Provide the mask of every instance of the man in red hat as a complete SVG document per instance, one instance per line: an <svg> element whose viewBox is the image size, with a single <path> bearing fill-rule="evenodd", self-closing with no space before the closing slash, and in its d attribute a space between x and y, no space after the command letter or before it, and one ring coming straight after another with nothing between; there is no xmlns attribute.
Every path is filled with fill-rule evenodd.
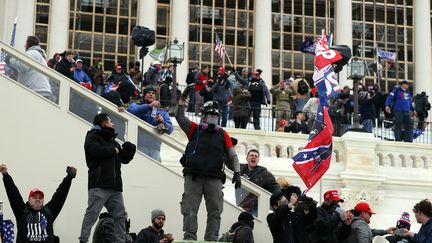
<svg viewBox="0 0 432 243"><path fill-rule="evenodd" d="M336 243L341 242L350 234L351 230L351 223L353 215L349 212L345 212L339 205L339 203L344 201L340 196L337 190L330 190L324 193L324 200L321 206L317 208L317 218L315 222L315 228L314 232L310 236L311 242L330 243Z"/></svg>
<svg viewBox="0 0 432 243"><path fill-rule="evenodd" d="M356 205L352 211L354 217L351 224L351 232L347 238L345 242L348 243L372 243L373 237L379 235L392 234L396 227L390 227L386 230L371 229L369 225L370 219L375 212L373 212L369 204L365 202L361 202Z"/></svg>
<svg viewBox="0 0 432 243"><path fill-rule="evenodd" d="M8 198L16 219L17 229L17 233L16 242L39 242L54 243L54 235L53 224L56 218L59 214L66 200L71 184L72 180L76 175L76 168L67 166L67 174L55 192L50 202L44 205L44 192L41 190L36 188L30 191L27 203L24 202L22 197L11 176L9 175L7 166L4 164L0 164L0 173L3 174L3 179Z"/></svg>

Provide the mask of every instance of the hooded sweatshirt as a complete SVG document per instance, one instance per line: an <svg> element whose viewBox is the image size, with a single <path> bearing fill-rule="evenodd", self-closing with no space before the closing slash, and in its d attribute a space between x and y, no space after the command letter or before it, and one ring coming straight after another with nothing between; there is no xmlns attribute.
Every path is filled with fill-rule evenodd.
<svg viewBox="0 0 432 243"><path fill-rule="evenodd" d="M35 92L45 97L49 97L52 95L51 88L48 77L47 77L38 71L15 59L11 57L10 62L11 67L16 69L18 72L18 77L17 81L21 84ZM25 54L39 63L46 67L48 67L45 59L46 55L45 51L39 46L32 46L26 50Z"/></svg>

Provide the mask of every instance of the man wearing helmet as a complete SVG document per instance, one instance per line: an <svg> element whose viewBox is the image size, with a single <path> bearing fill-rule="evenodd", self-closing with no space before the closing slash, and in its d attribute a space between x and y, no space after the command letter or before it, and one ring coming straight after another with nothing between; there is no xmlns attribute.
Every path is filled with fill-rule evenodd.
<svg viewBox="0 0 432 243"><path fill-rule="evenodd" d="M234 172L233 181L236 189L241 187L239 162L229 135L219 125L220 113L218 103L214 101L209 101L204 104L202 108L202 115L200 124L190 121L184 114L185 101L182 97L179 102L176 118L179 125L186 134L189 140L185 153L181 161L184 168L183 172L185 180L184 187L184 191L181 203L181 211L183 215L183 228L185 240L197 240L197 215L203 194L206 201L207 217L207 224L204 239L206 241L217 241L220 227L221 214L223 210L223 196L222 187L225 181L225 175L223 171L223 163L232 164L232 168ZM226 154L229 161L223 161Z"/></svg>

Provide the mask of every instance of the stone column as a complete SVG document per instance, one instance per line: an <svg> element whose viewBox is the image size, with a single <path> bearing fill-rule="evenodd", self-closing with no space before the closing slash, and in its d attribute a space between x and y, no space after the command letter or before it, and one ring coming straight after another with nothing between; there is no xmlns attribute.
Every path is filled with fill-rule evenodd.
<svg viewBox="0 0 432 243"><path fill-rule="evenodd" d="M186 77L188 73L189 68L188 57L188 50L189 44L188 46L189 34L189 0L178 0L172 1L171 16L171 30L170 37L172 42L176 37L180 44L185 43L184 48L184 59L182 63L177 66L177 73L176 77L177 81L181 84L185 84Z"/></svg>
<svg viewBox="0 0 432 243"><path fill-rule="evenodd" d="M157 0L140 0L139 2L138 23L139 26L143 26L155 31L156 31L157 15ZM144 59L144 72L146 72L149 67L150 63L154 60L152 58L147 55ZM156 45L151 45L153 46L148 47L150 51L154 49ZM139 56L137 53L137 58L138 60ZM139 50L141 48L138 48L138 52Z"/></svg>
<svg viewBox="0 0 432 243"><path fill-rule="evenodd" d="M338 0L335 5L336 9L335 10L335 24L336 22L335 31L335 45L345 45L349 46L352 51L352 1ZM348 67L344 66L343 70L339 72L338 76L339 78L339 84L343 89L343 86L348 85L352 88L352 81L347 79L347 68Z"/></svg>
<svg viewBox="0 0 432 243"><path fill-rule="evenodd" d="M431 16L430 12L431 6L431 1L415 1L414 6L414 25L415 29L414 34L414 46L415 50L414 61L415 62L414 66L415 70L414 76L415 94L424 91L430 96L432 93L432 84L430 80L432 76L432 68L431 35Z"/></svg>
<svg viewBox="0 0 432 243"><path fill-rule="evenodd" d="M51 1L50 17L49 24L50 22L49 31L49 37L47 45L47 49L48 57L51 58L55 52L60 53L68 49L68 37L70 8L69 7L68 1Z"/></svg>
<svg viewBox="0 0 432 243"><path fill-rule="evenodd" d="M17 25L15 41L15 48L20 51L25 51L24 45L28 35L34 35L34 24L35 26L34 17L35 13L36 15L35 6L35 1L22 0L18 0L16 3L15 16L10 16L9 22L10 30L12 30L13 26L14 18L16 15L17 19ZM7 34L11 36L11 31Z"/></svg>
<svg viewBox="0 0 432 243"><path fill-rule="evenodd" d="M272 58L271 54L272 46L272 8L271 10L272 1L266 0L257 0L256 2L255 9L256 13L254 21L255 28L254 37L254 68L264 70L261 76L264 81L270 90L272 84Z"/></svg>

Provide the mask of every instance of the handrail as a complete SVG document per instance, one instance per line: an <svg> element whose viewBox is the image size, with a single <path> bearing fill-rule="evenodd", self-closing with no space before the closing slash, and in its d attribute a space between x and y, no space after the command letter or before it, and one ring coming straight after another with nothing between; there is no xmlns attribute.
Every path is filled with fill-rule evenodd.
<svg viewBox="0 0 432 243"><path fill-rule="evenodd" d="M70 93L71 91L75 92L89 100L94 102L126 121L125 132L125 139L135 144L138 142L138 131L140 128L149 133L171 148L179 152L183 153L185 149L185 144L166 134L159 134L154 127L145 122L133 115L127 112L118 112L116 106L100 96L85 88L61 74L41 64L22 53L12 48L0 40L0 52L4 52L9 55L15 58L46 76L60 83L59 88L59 99L57 104L46 99L46 101L52 103L62 110L64 110L74 116L77 116L69 110ZM256 195L258 198L259 204L258 213L258 218L262 220L264 219L268 212L269 206L269 200L270 194L265 190L246 180L242 180L242 187ZM232 171L226 170L227 178L231 180L233 176ZM24 88L29 89L23 86Z"/></svg>

